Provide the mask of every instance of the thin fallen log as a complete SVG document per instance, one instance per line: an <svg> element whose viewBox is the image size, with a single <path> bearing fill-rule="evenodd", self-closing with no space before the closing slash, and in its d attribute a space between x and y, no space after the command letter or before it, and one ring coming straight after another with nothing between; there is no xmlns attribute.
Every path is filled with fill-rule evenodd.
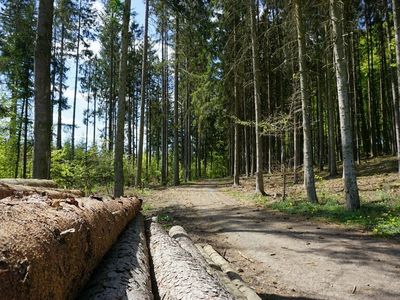
<svg viewBox="0 0 400 300"><path fill-rule="evenodd" d="M100 200L86 198L72 199L68 202L62 202L56 207L52 206L52 200L45 196L34 195L19 199L7 198L0 201L0 294L2 299L74 299L79 291L89 278L92 271L117 239L118 236L139 211L141 203L137 198L104 199Z"/></svg>
<svg viewBox="0 0 400 300"><path fill-rule="evenodd" d="M166 300L185 299L189 300L206 299L234 299L219 282L216 278L212 277L190 254L180 247L178 243L168 235L162 227L156 223L151 223L150 228L150 249L156 282L160 299Z"/></svg>
<svg viewBox="0 0 400 300"><path fill-rule="evenodd" d="M144 226L143 216L139 214L124 232L94 272L94 274L78 299L87 300L93 299L100 300L116 299L137 300L153 300L149 262L149 254L146 241Z"/></svg>
<svg viewBox="0 0 400 300"><path fill-rule="evenodd" d="M21 185L34 187L53 188L57 188L57 184L52 180L36 179L23 179L15 178L17 179L12 178L10 179L6 178L8 179L0 179L0 183L8 184L13 185Z"/></svg>
<svg viewBox="0 0 400 300"><path fill-rule="evenodd" d="M222 270L231 280L248 300L261 300L261 299L254 290L249 287L243 280L239 274L235 271L228 261L227 261L219 254L215 251L211 245L205 245L203 248L205 253L209 256L212 261L219 266Z"/></svg>
<svg viewBox="0 0 400 300"><path fill-rule="evenodd" d="M179 226L173 226L169 231L169 235L178 242L180 246L190 254L200 265L204 267L209 274L219 279L222 284L231 295L233 295L236 300L243 300L247 299L242 293L231 281L225 273L223 273L219 266L216 265L207 255L201 247L197 247L193 242L183 227Z"/></svg>
<svg viewBox="0 0 400 300"><path fill-rule="evenodd" d="M62 199L80 197L84 197L84 192L77 190L71 190L57 189L42 187L38 187L19 185L8 184L0 182L0 199L9 197L22 198L22 197L37 194L41 195L45 195L53 199Z"/></svg>

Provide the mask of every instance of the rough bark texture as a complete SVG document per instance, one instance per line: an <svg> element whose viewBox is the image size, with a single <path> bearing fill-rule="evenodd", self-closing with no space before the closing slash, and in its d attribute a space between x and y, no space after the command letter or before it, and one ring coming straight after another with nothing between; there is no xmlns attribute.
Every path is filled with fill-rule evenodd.
<svg viewBox="0 0 400 300"><path fill-rule="evenodd" d="M8 184L0 182L0 199L13 196L15 200L16 199L31 195L36 194L47 196L52 199L62 199L80 197L84 197L84 192L77 190L69 190L40 187L41 186L36 187L20 185L16 185Z"/></svg>
<svg viewBox="0 0 400 300"><path fill-rule="evenodd" d="M221 268L213 262L200 245L195 245L183 227L179 226L173 226L169 231L169 235L178 242L181 247L185 250L203 267L204 267L209 274L219 279L221 283L232 296L237 300L247 299L237 287L230 279L226 274L222 272Z"/></svg>
<svg viewBox="0 0 400 300"><path fill-rule="evenodd" d="M349 103L346 58L344 50L343 30L341 22L343 14L343 8L341 3L337 0L330 0L330 11L332 22L332 28L335 64L337 83L338 103L339 107L340 125L341 139L342 145L343 165L344 187L346 199L346 204L348 209L358 209L360 206L360 202L357 183L355 166L354 166L353 143Z"/></svg>
<svg viewBox="0 0 400 300"><path fill-rule="evenodd" d="M259 57L258 40L256 30L255 5L254 0L248 0L249 2L251 33L252 62L253 76L254 94L255 112L254 110L255 118L255 126L256 166L256 193L264 195L265 193L264 188L263 175L262 166L263 168L262 153L262 145L260 137L259 128L260 115L261 111L260 98L259 68Z"/></svg>
<svg viewBox="0 0 400 300"><path fill-rule="evenodd" d="M54 181L50 180L27 179L26 179L0 179L0 184L22 185L26 186L37 187L53 188L57 188L57 184Z"/></svg>
<svg viewBox="0 0 400 300"><path fill-rule="evenodd" d="M313 165L312 129L311 124L311 101L308 90L307 69L305 58L306 52L302 11L301 10L302 5L301 0L295 0L295 9L297 33L299 66L301 98L302 105L303 125L303 144L304 184L309 201L316 204L318 201L315 188L315 183Z"/></svg>
<svg viewBox="0 0 400 300"><path fill-rule="evenodd" d="M174 127L173 125L174 133L174 158L173 162L174 182L175 186L179 185L180 181L179 174L179 29L180 31L179 22L179 18L178 13L175 18L176 23L175 28L176 26L175 41L175 54L174 71L175 75L174 82Z"/></svg>
<svg viewBox="0 0 400 300"><path fill-rule="evenodd" d="M214 250L212 246L206 244L203 248L205 253L209 256L212 261L221 268L221 269L230 279L237 287L242 294L249 300L259 300L261 299L254 290L247 286L247 285L240 276L226 260Z"/></svg>
<svg viewBox="0 0 400 300"><path fill-rule="evenodd" d="M20 199L8 198L0 200L0 292L2 299L73 299L79 290L87 281L92 271L117 239L118 236L139 211L141 202L136 198L104 199L79 198L73 201L59 202L44 196L35 195Z"/></svg>
<svg viewBox="0 0 400 300"><path fill-rule="evenodd" d="M207 263L205 259L201 254L183 227L179 226L173 226L169 231L169 235L178 242L181 247L182 248L186 251L203 267L207 268L209 264Z"/></svg>
<svg viewBox="0 0 400 300"><path fill-rule="evenodd" d="M396 67L397 72L397 76L398 84L397 83L398 91L398 95L400 95L400 22L399 9L400 5L398 0L392 0L393 12L394 25L395 31L395 45L396 53L397 69ZM400 105L398 96L394 100L394 106L396 118L397 120L396 125L397 147L398 169L400 175L400 130L399 117L400 113L399 109Z"/></svg>
<svg viewBox="0 0 400 300"><path fill-rule="evenodd" d="M44 179L50 178L51 129L52 123L52 109L50 93L50 74L51 52L52 31L54 4L54 0L40 0L39 7L34 67L35 71L35 108L34 141L33 174L33 178Z"/></svg>
<svg viewBox="0 0 400 300"><path fill-rule="evenodd" d="M145 17L144 38L143 55L142 59L141 90L141 105L140 112L139 141L137 161L137 167L136 172L135 185L138 186L142 184L142 170L143 150L144 130L145 108L145 104L146 96L145 98L146 87L147 65L148 38L148 29L149 7L149 0L146 0Z"/></svg>
<svg viewBox="0 0 400 300"><path fill-rule="evenodd" d="M160 225L153 222L150 226L150 249L158 291L160 299L185 299L189 300L202 299L233 299L224 288L220 285L219 281L207 273L206 269L200 266L197 262L190 254L180 247L178 243L168 235Z"/></svg>
<svg viewBox="0 0 400 300"><path fill-rule="evenodd" d="M124 182L123 165L124 145L125 123L125 107L126 97L127 75L127 61L129 41L129 28L131 0L126 0L125 3L123 21L121 55L120 67L119 82L118 111L115 147L114 172L114 196L117 197L123 196L124 192Z"/></svg>
<svg viewBox="0 0 400 300"><path fill-rule="evenodd" d="M146 242L143 217L142 215L138 215L121 236L117 242L103 260L100 266L94 271L94 275L89 282L85 289L81 294L79 299L128 299L153 300L149 262L149 254Z"/></svg>

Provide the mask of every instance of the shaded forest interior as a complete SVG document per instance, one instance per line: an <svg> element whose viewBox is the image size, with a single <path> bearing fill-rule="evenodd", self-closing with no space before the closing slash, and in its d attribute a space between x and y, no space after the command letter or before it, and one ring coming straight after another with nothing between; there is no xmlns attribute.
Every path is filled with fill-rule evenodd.
<svg viewBox="0 0 400 300"><path fill-rule="evenodd" d="M232 177L234 185L240 185L240 176L255 177L257 194L265 194L263 173L293 173L293 183L304 181L306 198L313 203L318 202L314 173L328 169L329 176L338 176L338 165L343 167L344 195L348 209L358 209L360 205L355 166L375 157L400 156L399 96L400 92L400 45L399 0L364 1L250 0L187 1L155 0L131 6L131 1L59 0L0 1L0 71L1 75L0 132L0 177L51 178L62 186L90 191L107 190L117 196L124 195L124 185L141 187L151 184L174 185L202 178ZM143 20L139 22L135 12L140 5ZM65 116L72 109L72 119Z"/></svg>

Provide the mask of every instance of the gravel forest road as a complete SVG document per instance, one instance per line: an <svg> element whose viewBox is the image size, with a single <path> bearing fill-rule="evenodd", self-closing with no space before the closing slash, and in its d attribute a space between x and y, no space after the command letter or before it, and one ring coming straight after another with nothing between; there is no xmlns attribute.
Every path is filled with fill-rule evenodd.
<svg viewBox="0 0 400 300"><path fill-rule="evenodd" d="M237 268L246 282L264 299L400 299L400 243L370 236L360 231L346 229L337 225L321 223L296 216L290 216L267 210L233 199L221 190L225 186L216 182L209 181L156 191L145 199L151 206L150 215L170 216L173 223L183 226L196 242L203 242L211 244Z"/></svg>

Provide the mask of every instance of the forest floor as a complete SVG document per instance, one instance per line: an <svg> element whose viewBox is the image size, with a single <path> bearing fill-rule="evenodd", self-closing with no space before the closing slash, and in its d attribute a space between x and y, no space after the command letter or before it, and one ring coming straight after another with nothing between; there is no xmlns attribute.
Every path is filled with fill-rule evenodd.
<svg viewBox="0 0 400 300"><path fill-rule="evenodd" d="M273 206L274 202L279 203L279 192L273 189L281 184L279 180L282 176L277 175L273 177L265 177L268 204L260 202L260 198L251 197L254 180L242 179L242 187L238 189L231 188L231 182L227 180L202 181L172 188L151 190L144 196L147 215L157 215L168 227L174 224L183 225L195 242L211 244L240 271L245 281L256 290L263 299L400 299L400 242L398 234L385 238L377 235L364 226L355 226L350 222L345 225L330 218L322 218L308 214L296 214L279 211ZM384 168L381 161L374 166L372 161L359 172L359 182L363 204L392 200L398 203L399 183L398 175ZM319 195L336 196L339 203L342 193L341 178L319 180L317 187ZM290 185L287 190L290 197L301 197L301 185Z"/></svg>

